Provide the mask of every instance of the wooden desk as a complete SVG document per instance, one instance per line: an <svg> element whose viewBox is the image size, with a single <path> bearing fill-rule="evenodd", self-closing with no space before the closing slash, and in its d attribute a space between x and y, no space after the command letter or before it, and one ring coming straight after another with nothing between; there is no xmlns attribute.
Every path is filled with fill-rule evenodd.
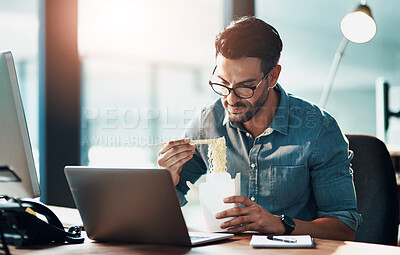
<svg viewBox="0 0 400 255"><path fill-rule="evenodd" d="M353 242L348 242L319 239L315 239L315 248L305 249L253 249L249 244L251 238L251 234L244 234L240 235L236 235L231 239L209 244L192 247L185 247L135 244L113 243L99 243L86 238L83 244L54 245L20 248L9 246L12 255L27 254L55 255L72 254L103 254L114 255L135 254L139 255L146 254L188 254L186 255L194 254L198 255L207 254L227 254L231 255L256 254L294 254L301 255L316 254L321 255L328 254L345 255L371 254L400 255L400 247ZM74 209L60 207L48 206L60 219L64 225L69 226L73 224L80 224L81 220L78 211Z"/></svg>
<svg viewBox="0 0 400 255"><path fill-rule="evenodd" d="M231 255L256 254L295 254L299 255L318 254L318 255L331 254L339 255L344 254L349 255L382 254L389 255L393 254L400 255L400 247L388 246L363 243L338 241L319 239L315 239L316 244L315 248L305 249L255 249L249 246L251 235L238 235L231 239L211 244L193 247L192 248L152 245L129 244L109 243L99 243L86 239L85 243L81 244L62 245L58 246L54 245L20 249L10 246L11 253L16 255L21 254L33 254L51 255L74 254L107 254L111 255L136 254L194 254L198 255L205 254L227 254Z"/></svg>

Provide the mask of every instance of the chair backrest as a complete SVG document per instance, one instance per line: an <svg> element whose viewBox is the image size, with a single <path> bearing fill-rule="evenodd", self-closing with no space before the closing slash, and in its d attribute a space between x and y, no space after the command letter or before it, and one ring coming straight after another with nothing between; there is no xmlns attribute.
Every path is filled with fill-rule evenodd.
<svg viewBox="0 0 400 255"><path fill-rule="evenodd" d="M358 208L363 217L363 221L356 234L355 240L364 242L393 245L397 245L397 240L399 221L399 206L398 193L395 174L389 152L383 142L374 136L364 135L347 134L350 150L354 151L354 157L351 162L354 173L354 182L357 196Z"/></svg>

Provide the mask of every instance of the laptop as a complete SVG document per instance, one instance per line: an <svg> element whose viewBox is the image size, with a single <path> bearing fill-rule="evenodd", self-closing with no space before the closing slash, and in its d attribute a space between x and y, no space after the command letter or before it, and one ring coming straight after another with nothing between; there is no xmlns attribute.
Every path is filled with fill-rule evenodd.
<svg viewBox="0 0 400 255"><path fill-rule="evenodd" d="M104 241L169 245L190 246L231 238L234 234L222 233L188 232L182 213L175 188L169 170L160 168L149 169L125 168L99 168L83 166L66 166L64 170L74 200L82 219L85 230L89 238L98 241Z"/></svg>

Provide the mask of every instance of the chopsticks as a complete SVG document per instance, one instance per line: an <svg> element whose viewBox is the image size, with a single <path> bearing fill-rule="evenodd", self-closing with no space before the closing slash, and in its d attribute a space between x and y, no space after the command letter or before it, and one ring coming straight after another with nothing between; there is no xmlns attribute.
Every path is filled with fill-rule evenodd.
<svg viewBox="0 0 400 255"><path fill-rule="evenodd" d="M206 144L210 144L214 142L214 141L218 139L204 139L202 140L193 140L189 143L192 145ZM159 143L148 145L150 147L158 147L163 146L168 143L164 142L160 142L162 143Z"/></svg>

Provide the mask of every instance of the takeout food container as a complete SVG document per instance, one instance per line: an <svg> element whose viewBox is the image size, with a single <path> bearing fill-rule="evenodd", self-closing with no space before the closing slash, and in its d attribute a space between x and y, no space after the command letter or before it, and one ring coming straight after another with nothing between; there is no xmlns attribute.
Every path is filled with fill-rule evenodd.
<svg viewBox="0 0 400 255"><path fill-rule="evenodd" d="M220 224L234 218L216 219L215 215L219 212L239 206L231 203L224 203L223 200L226 197L236 195L240 195L240 174L239 172L233 180L230 174L226 172L220 172L218 173L208 173L206 176L206 182L201 183L199 186L199 198L205 225L206 230L210 232L225 232L226 229L220 229Z"/></svg>

